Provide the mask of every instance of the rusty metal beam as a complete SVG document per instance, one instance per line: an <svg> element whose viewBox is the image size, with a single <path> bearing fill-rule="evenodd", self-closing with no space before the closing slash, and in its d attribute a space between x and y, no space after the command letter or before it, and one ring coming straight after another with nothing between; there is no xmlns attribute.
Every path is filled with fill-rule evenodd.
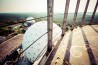
<svg viewBox="0 0 98 65"><path fill-rule="evenodd" d="M64 36L66 29L66 24L67 20L68 12L70 1L71 0L66 0L66 4L65 9L63 22L62 31L62 36Z"/></svg>
<svg viewBox="0 0 98 65"><path fill-rule="evenodd" d="M84 24L86 14L88 7L90 0L87 0L87 2L85 8L82 19L81 24Z"/></svg>
<svg viewBox="0 0 98 65"><path fill-rule="evenodd" d="M94 18L97 8L98 4L98 0L97 0L93 13L89 24L92 24Z"/></svg>
<svg viewBox="0 0 98 65"><path fill-rule="evenodd" d="M73 21L73 26L72 24L73 28L76 26L76 20L79 7L80 1L81 0L77 0L76 8L75 11Z"/></svg>
<svg viewBox="0 0 98 65"><path fill-rule="evenodd" d="M47 0L47 16L48 14L47 21L47 25L48 37L48 48L47 46L48 50L46 51L50 52L52 49L52 37L53 33L52 35L53 31L53 4L54 0Z"/></svg>

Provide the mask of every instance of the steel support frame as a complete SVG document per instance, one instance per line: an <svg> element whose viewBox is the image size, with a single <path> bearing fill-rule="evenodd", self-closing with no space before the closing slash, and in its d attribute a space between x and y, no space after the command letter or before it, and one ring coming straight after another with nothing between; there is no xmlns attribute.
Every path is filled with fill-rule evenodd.
<svg viewBox="0 0 98 65"><path fill-rule="evenodd" d="M64 36L66 29L66 24L67 20L68 12L70 1L71 0L66 0L66 2L65 9L63 22L62 27L62 36Z"/></svg>
<svg viewBox="0 0 98 65"><path fill-rule="evenodd" d="M53 31L53 4L54 0L47 0L47 16L48 14L47 21L47 25L48 37L48 43L47 52L50 52L52 49L52 43Z"/></svg>
<svg viewBox="0 0 98 65"><path fill-rule="evenodd" d="M76 20L79 7L80 1L81 0L77 0L77 2L74 15L72 28L74 28L76 25Z"/></svg>
<svg viewBox="0 0 98 65"><path fill-rule="evenodd" d="M97 0L93 13L89 24L91 25L93 21L97 8L98 4L98 0Z"/></svg>
<svg viewBox="0 0 98 65"><path fill-rule="evenodd" d="M90 0L87 0L85 8L82 19L81 24L82 26L85 22L85 18L87 11Z"/></svg>

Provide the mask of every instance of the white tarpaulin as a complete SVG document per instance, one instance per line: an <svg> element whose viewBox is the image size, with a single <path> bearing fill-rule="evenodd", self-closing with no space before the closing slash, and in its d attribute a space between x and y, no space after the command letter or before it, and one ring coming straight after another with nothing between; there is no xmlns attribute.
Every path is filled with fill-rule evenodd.
<svg viewBox="0 0 98 65"><path fill-rule="evenodd" d="M47 31L47 21L41 21L39 22L38 22L29 27L25 33L23 39L22 43L23 49L24 50L25 49L30 45L37 39L44 34L45 35L38 40L31 46L25 51L25 54L29 60L29 61L34 62L35 60L44 48L45 48L45 52L47 49L47 45L46 47L47 43L47 34L44 33L48 32ZM61 36L61 32L62 32L60 27L54 23L53 24L53 40L54 40L59 37ZM40 55L39 57L41 57Z"/></svg>

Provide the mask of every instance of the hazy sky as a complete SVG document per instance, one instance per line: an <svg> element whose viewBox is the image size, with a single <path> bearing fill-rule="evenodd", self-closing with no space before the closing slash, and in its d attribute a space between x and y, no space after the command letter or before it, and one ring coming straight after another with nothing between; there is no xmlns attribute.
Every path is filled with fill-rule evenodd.
<svg viewBox="0 0 98 65"><path fill-rule="evenodd" d="M0 12L47 12L47 0L0 0ZM65 4L66 0L54 0L54 12L64 12L65 6ZM75 11L76 4L77 0L70 0L69 12L71 13ZM87 11L90 12L92 12L93 11L97 0L90 0L90 2L89 7ZM88 0L81 0L79 10L79 12L83 12L84 8L85 8L86 2ZM97 7L97 11L98 13L98 9Z"/></svg>

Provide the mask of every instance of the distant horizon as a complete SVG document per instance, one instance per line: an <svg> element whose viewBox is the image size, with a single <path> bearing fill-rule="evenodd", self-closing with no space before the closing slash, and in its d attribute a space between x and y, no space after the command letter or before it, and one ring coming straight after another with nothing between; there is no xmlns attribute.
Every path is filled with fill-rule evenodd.
<svg viewBox="0 0 98 65"><path fill-rule="evenodd" d="M0 12L1 13L48 13L46 12ZM55 13L65 13L63 12L52 12ZM76 13L74 12L67 12L70 13ZM85 12L88 13L94 13L92 12ZM77 12L80 13L85 13L83 12ZM98 11L95 12L98 13Z"/></svg>

